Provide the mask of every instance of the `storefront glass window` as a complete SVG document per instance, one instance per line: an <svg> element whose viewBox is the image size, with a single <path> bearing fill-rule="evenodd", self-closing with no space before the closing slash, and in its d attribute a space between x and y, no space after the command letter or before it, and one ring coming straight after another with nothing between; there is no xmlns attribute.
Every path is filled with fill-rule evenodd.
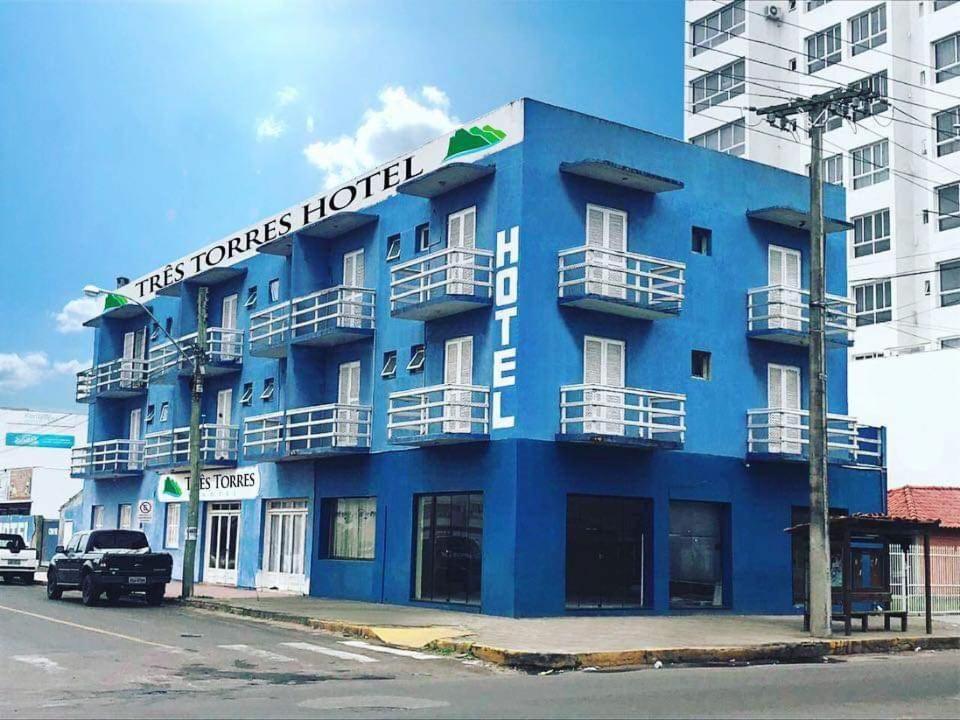
<svg viewBox="0 0 960 720"><path fill-rule="evenodd" d="M465 494L431 495L417 498L416 519L415 598L419 600L480 605L483 516L483 497L481 493Z"/></svg>
<svg viewBox="0 0 960 720"><path fill-rule="evenodd" d="M328 554L330 559L350 559L369 560L375 558L376 518L376 497L366 497L364 498L338 498L330 500Z"/></svg>

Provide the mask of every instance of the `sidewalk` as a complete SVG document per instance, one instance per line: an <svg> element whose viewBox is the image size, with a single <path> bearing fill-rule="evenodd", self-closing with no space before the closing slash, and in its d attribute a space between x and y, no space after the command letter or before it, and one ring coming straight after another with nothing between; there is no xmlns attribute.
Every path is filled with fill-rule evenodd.
<svg viewBox="0 0 960 720"><path fill-rule="evenodd" d="M515 619L436 609L326 599L201 586L196 594L217 593L217 598L195 598L189 602L196 607L263 619L300 624L319 629L369 638L400 647L425 647L447 652L468 652L489 662L528 669L636 666L661 662L688 663L728 663L732 661L794 661L832 655L924 649L960 649L960 625L935 621L933 636L924 635L922 618L912 617L907 633L878 630L843 637L841 626L836 623L834 639L816 642L803 632L800 616L754 616L724 615L571 617ZM875 618L871 626L882 629L882 620Z"/></svg>

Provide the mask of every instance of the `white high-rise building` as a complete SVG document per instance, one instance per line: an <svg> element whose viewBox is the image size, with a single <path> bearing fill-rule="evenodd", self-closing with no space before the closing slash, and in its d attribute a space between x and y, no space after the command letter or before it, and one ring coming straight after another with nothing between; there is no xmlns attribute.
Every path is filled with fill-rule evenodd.
<svg viewBox="0 0 960 720"><path fill-rule="evenodd" d="M960 403L960 340L960 2L956 0L686 0L684 136L691 142L805 174L810 154L807 133L802 125L793 133L776 130L749 109L847 86L871 87L885 98L861 104L855 124L838 117L829 118L824 135L824 179L847 188L847 216L856 228L847 233L849 295L856 303L857 338L850 352L850 411L863 419L888 426L890 485L957 483L946 453L958 435L953 415Z"/></svg>

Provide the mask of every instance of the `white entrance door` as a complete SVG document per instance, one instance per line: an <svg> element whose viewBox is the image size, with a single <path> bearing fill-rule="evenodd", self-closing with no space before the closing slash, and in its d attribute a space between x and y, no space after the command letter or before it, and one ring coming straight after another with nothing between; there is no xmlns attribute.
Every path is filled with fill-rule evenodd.
<svg viewBox="0 0 960 720"><path fill-rule="evenodd" d="M446 341L445 348L444 384L470 387L473 383L473 336L465 336ZM472 425L472 391L464 389L444 390L444 418L452 418L443 422L443 432L448 433L470 433Z"/></svg>
<svg viewBox="0 0 960 720"><path fill-rule="evenodd" d="M360 361L340 363L339 370L338 403L342 405L355 406L360 404ZM338 408L335 435L333 444L337 446L354 446L358 445L359 425L359 412L354 410Z"/></svg>
<svg viewBox="0 0 960 720"><path fill-rule="evenodd" d="M207 503L206 544L206 557L204 581L208 583L237 586L237 566L240 512L240 502Z"/></svg>
<svg viewBox="0 0 960 720"><path fill-rule="evenodd" d="M138 443L141 438L141 422L142 412L141 408L135 408L131 410L129 418L129 430L128 437L130 441L128 459L128 469L138 469L140 465L142 452Z"/></svg>
<svg viewBox="0 0 960 720"><path fill-rule="evenodd" d="M800 370L796 367L771 364L768 367L768 407L772 410L769 414L769 452L774 453L799 454L802 449L800 441L802 420L800 413Z"/></svg>
<svg viewBox="0 0 960 720"><path fill-rule="evenodd" d="M121 364L120 380L122 386L129 386L134 379L135 375L134 371L135 365L133 361L137 357L136 350L136 341L137 333L132 331L124 333L123 348L123 352Z"/></svg>
<svg viewBox="0 0 960 720"><path fill-rule="evenodd" d="M213 358L228 361L236 359L241 354L242 346L237 328L238 294L232 294L223 298L222 305L221 323L222 333L217 344L217 337L213 337L213 346L210 350Z"/></svg>
<svg viewBox="0 0 960 720"><path fill-rule="evenodd" d="M215 458L218 460L231 459L233 449L231 436L232 404L232 388L227 388L219 391L217 395L217 419L215 451Z"/></svg>
<svg viewBox="0 0 960 720"><path fill-rule="evenodd" d="M362 327L363 310L362 306L363 294L359 292L351 292L349 289L358 289L364 287L364 254L362 249L344 254L343 259L343 284L347 289L343 292L340 310L342 317L341 321L344 326L356 328Z"/></svg>
<svg viewBox="0 0 960 720"><path fill-rule="evenodd" d="M264 545L262 565L257 584L258 588L283 590L288 591L306 593L309 588L305 571L305 536L307 521L308 502L304 498L294 500L277 500L268 502L264 530Z"/></svg>
<svg viewBox="0 0 960 720"><path fill-rule="evenodd" d="M770 291L768 300L769 328L782 328L798 331L802 329L802 297L800 293L801 285L801 254L797 250L771 245L768 251L768 284L777 288Z"/></svg>
<svg viewBox="0 0 960 720"><path fill-rule="evenodd" d="M624 393L616 390L625 386L624 367L625 343L621 341L587 336L584 341L584 385L600 386L584 390L584 432L611 435L623 435L625 428L624 423Z"/></svg>
<svg viewBox="0 0 960 720"><path fill-rule="evenodd" d="M619 210L593 205L587 205L586 242L588 248L586 256L587 268L587 292L621 299L626 298L626 275L622 270L626 265L626 259L621 253L626 251L627 223L627 213Z"/></svg>
<svg viewBox="0 0 960 720"><path fill-rule="evenodd" d="M476 206L448 215L448 221L447 244L448 248L459 248L474 249L476 241ZM447 279L452 282L446 287L449 294L473 295L474 289L474 269L465 267L473 263L473 254L453 252L449 256L449 262L451 266Z"/></svg>

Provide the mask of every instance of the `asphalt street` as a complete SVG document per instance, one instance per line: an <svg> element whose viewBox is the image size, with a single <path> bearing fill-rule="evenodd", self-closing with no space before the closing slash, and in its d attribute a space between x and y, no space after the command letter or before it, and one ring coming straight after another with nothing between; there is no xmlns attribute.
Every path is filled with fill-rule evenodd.
<svg viewBox="0 0 960 720"><path fill-rule="evenodd" d="M862 656L835 663L730 668L671 668L616 672L578 672L532 675L495 668L470 659L400 651L331 634L216 615L172 605L156 608L128 602L85 609L73 593L58 602L46 600L43 588L0 584L0 718L136 717L600 717L956 717L960 711L960 653L918 653L905 656Z"/></svg>

